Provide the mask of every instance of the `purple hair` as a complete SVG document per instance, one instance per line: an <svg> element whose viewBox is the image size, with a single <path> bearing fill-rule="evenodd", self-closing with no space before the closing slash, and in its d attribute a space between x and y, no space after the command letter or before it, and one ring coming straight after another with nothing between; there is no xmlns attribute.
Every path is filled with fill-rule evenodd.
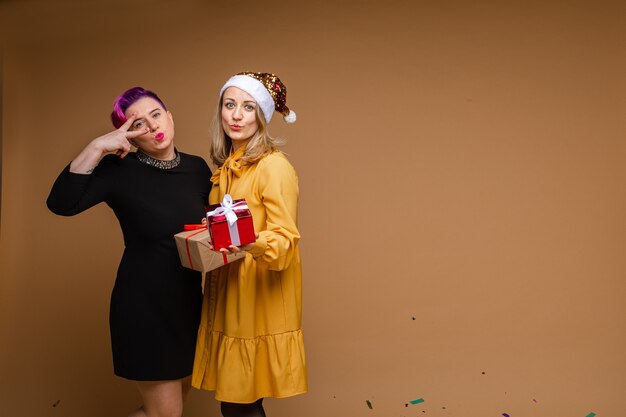
<svg viewBox="0 0 626 417"><path fill-rule="evenodd" d="M141 87L133 87L123 93L115 99L111 116L112 122L116 129L123 125L126 121L125 111L135 102L144 97L149 97L155 99L166 111L166 107L162 101L153 91L147 90Z"/></svg>

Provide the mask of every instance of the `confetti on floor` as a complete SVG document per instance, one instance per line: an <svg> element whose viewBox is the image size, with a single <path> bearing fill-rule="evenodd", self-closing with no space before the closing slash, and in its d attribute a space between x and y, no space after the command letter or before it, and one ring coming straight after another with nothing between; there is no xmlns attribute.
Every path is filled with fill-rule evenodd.
<svg viewBox="0 0 626 417"><path fill-rule="evenodd" d="M425 401L423 398L421 398L414 400L410 401L411 404L417 404L421 403Z"/></svg>
<svg viewBox="0 0 626 417"><path fill-rule="evenodd" d="M510 417L509 414L505 413L501 414L505 417Z"/></svg>
<svg viewBox="0 0 626 417"><path fill-rule="evenodd" d="M366 400L366 403L369 408L369 409L373 409L372 403L368 400Z"/></svg>
<svg viewBox="0 0 626 417"><path fill-rule="evenodd" d="M596 415L596 413L592 412L590 413L585 417L595 417Z"/></svg>
<svg viewBox="0 0 626 417"><path fill-rule="evenodd" d="M60 402L60 400L58 400L51 406L56 407L57 407Z"/></svg>

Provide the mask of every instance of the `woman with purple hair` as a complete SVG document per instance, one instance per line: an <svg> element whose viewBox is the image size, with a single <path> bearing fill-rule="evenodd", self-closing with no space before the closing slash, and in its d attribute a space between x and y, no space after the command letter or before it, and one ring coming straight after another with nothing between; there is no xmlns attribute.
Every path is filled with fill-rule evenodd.
<svg viewBox="0 0 626 417"><path fill-rule="evenodd" d="M121 226L125 246L111 297L110 328L115 375L135 381L144 404L129 416L136 417L181 417L184 399L189 389L202 300L201 273L182 267L173 238L184 226L204 217L210 186L211 172L205 161L200 157L179 152L174 145L174 124L172 115L154 92L136 86L126 91L115 100L111 118L116 130L92 140L59 175L46 202L52 212L65 216L76 215L103 201L111 207ZM137 152L130 152L133 145Z"/></svg>

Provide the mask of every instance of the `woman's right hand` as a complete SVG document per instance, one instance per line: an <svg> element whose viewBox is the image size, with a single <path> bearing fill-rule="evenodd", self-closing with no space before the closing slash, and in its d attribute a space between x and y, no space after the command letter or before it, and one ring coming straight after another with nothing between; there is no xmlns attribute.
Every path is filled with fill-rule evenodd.
<svg viewBox="0 0 626 417"><path fill-rule="evenodd" d="M84 174L90 174L104 154L114 152L123 159L131 150L131 140L148 132L149 127L134 131L130 129L137 115L132 114L124 124L117 129L111 132L96 138L90 142L72 162L70 166L70 172Z"/></svg>
<svg viewBox="0 0 626 417"><path fill-rule="evenodd" d="M136 131L130 130L130 129L136 117L136 114L132 114L123 125L119 128L111 132L97 138L92 141L93 146L100 150L101 154L104 154L114 152L122 158L126 156L130 151L132 145L131 140L136 137L143 135L149 131L148 127Z"/></svg>

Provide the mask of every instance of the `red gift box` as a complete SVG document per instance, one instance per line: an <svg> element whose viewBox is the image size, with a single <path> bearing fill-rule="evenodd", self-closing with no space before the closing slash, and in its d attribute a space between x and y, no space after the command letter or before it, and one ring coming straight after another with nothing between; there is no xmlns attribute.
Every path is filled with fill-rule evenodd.
<svg viewBox="0 0 626 417"><path fill-rule="evenodd" d="M225 194L222 203L209 206L209 210L207 213L207 221L212 243L215 249L227 248L231 245L240 246L255 242L256 238L251 212L246 204L245 199L233 200L229 194Z"/></svg>

